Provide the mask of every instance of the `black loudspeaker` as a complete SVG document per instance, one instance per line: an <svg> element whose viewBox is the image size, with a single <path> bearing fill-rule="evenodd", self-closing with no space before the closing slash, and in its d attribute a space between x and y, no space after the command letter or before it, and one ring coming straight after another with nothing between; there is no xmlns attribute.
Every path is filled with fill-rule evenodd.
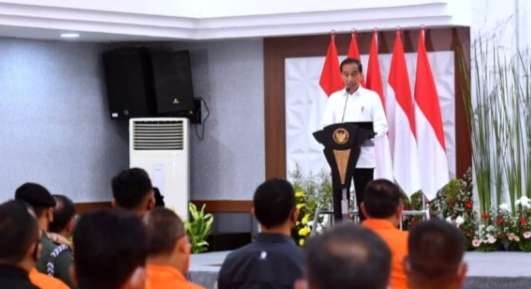
<svg viewBox="0 0 531 289"><path fill-rule="evenodd" d="M107 90L108 102L110 110L111 118L118 119L127 119L130 117L152 116L155 112L155 99L149 96L153 94L151 82L149 78L149 60L147 50L135 48L133 49L121 49L105 52L103 56L105 79Z"/></svg>
<svg viewBox="0 0 531 289"><path fill-rule="evenodd" d="M103 58L108 100L111 118L118 119L127 119L131 117L176 116L185 116L193 118L196 110L194 106L190 59L188 51L156 50L151 50L144 48L122 48L103 53Z"/></svg>
<svg viewBox="0 0 531 289"><path fill-rule="evenodd" d="M153 85L156 101L156 110L158 115L171 115L176 112L194 111L193 92L189 51L151 50L150 54L150 60Z"/></svg>

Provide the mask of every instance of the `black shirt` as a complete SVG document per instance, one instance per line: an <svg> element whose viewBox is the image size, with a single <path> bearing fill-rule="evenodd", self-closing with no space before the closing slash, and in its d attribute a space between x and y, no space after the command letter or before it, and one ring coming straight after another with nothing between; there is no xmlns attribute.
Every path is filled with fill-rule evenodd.
<svg viewBox="0 0 531 289"><path fill-rule="evenodd" d="M28 276L28 272L22 269L17 267L4 265L0 265L0 284L1 288L18 289L40 289L31 283Z"/></svg>
<svg viewBox="0 0 531 289"><path fill-rule="evenodd" d="M218 278L218 289L292 289L295 281L302 275L304 263L304 256L302 251L289 236L278 234L262 234L258 235L255 241L239 249L234 251L227 256L220 270Z"/></svg>

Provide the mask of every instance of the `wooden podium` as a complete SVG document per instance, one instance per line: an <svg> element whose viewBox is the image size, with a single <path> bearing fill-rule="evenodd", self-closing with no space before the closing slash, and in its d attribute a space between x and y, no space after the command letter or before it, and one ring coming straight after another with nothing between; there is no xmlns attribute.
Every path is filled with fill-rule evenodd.
<svg viewBox="0 0 531 289"><path fill-rule="evenodd" d="M373 145L368 141L375 136L372 122L347 122L329 125L318 131L313 133L316 140L324 146L324 154L331 169L333 192L333 206L335 221L342 220L344 216L348 216L350 207L349 200L349 189L360 153L361 146L368 145Z"/></svg>

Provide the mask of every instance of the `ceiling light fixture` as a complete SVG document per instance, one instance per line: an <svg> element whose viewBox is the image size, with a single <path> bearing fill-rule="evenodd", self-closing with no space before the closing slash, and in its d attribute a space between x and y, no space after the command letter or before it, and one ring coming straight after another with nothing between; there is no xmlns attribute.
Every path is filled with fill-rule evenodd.
<svg viewBox="0 0 531 289"><path fill-rule="evenodd" d="M69 32L67 33L61 33L60 36L61 38L68 39L75 39L80 37L79 33Z"/></svg>

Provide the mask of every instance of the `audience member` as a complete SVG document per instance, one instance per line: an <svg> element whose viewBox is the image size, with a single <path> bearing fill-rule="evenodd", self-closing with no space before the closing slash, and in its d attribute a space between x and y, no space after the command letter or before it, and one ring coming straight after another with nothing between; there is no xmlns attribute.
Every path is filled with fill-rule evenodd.
<svg viewBox="0 0 531 289"><path fill-rule="evenodd" d="M144 216L148 238L148 242L147 283L149 288L164 289L200 289L201 287L186 280L186 275L189 268L191 250L191 246L186 235L184 225L180 218L171 210L164 208L156 208Z"/></svg>
<svg viewBox="0 0 531 289"><path fill-rule="evenodd" d="M294 192L290 183L280 179L273 179L265 182L256 189L253 200L253 210L262 231L252 243L230 253L225 259L218 277L218 289L253 289L266 288L271 289L292 288L295 281L302 275L304 260L303 252L296 245L290 235L292 227L296 224L298 213L296 208Z"/></svg>
<svg viewBox="0 0 531 289"><path fill-rule="evenodd" d="M68 289L71 287L69 287L62 281L51 276L44 274L40 272L35 268L31 268L33 269L29 272L29 276L31 283L35 285L41 289Z"/></svg>
<svg viewBox="0 0 531 289"><path fill-rule="evenodd" d="M35 268L42 273L55 277L66 283L70 287L74 287L74 283L71 277L71 268L73 261L72 251L68 250L64 250L62 245L55 244L47 235L50 225L54 220L54 209L56 201L47 189L41 185L34 183L26 183L17 188L15 195L15 199L24 201L31 206L36 216L42 234L40 243L42 248Z"/></svg>
<svg viewBox="0 0 531 289"><path fill-rule="evenodd" d="M151 181L146 171L140 168L131 168L122 171L112 179L113 206L121 208L133 212L139 216L143 216L147 212L155 206L155 199Z"/></svg>
<svg viewBox="0 0 531 289"><path fill-rule="evenodd" d="M160 191L157 187L153 187L154 194L155 198L155 207L165 207L164 197Z"/></svg>
<svg viewBox="0 0 531 289"><path fill-rule="evenodd" d="M29 277L29 272L33 269L38 258L39 244L39 228L36 219L32 216L25 203L21 201L9 201L0 205L0 283L2 288L17 289L37 289L39 288L31 283Z"/></svg>
<svg viewBox="0 0 531 289"><path fill-rule="evenodd" d="M409 284L412 289L455 289L462 288L467 270L467 266L463 259L465 248L465 240L461 232L453 225L441 220L430 220L421 223L413 227L410 233L408 242L409 254L405 259L406 269Z"/></svg>
<svg viewBox="0 0 531 289"><path fill-rule="evenodd" d="M362 212L368 217L361 225L371 230L381 237L387 244L391 251L392 255L390 282L390 289L407 289L408 286L403 264L403 260L407 253L407 243L408 233L397 228L401 220L402 209L401 194L397 185L387 180L380 179L369 182L364 193L364 200L362 204Z"/></svg>
<svg viewBox="0 0 531 289"><path fill-rule="evenodd" d="M389 282L391 254L385 243L373 232L360 226L349 223L344 223L321 235L315 237L308 242L306 249L306 272L305 277L296 283L296 289L386 289Z"/></svg>
<svg viewBox="0 0 531 289"><path fill-rule="evenodd" d="M119 209L113 210L96 210L81 216L74 233L74 252L75 268L74 272L77 283L79 289L142 289L146 288L145 264L147 252L146 232L141 221L136 215Z"/></svg>

